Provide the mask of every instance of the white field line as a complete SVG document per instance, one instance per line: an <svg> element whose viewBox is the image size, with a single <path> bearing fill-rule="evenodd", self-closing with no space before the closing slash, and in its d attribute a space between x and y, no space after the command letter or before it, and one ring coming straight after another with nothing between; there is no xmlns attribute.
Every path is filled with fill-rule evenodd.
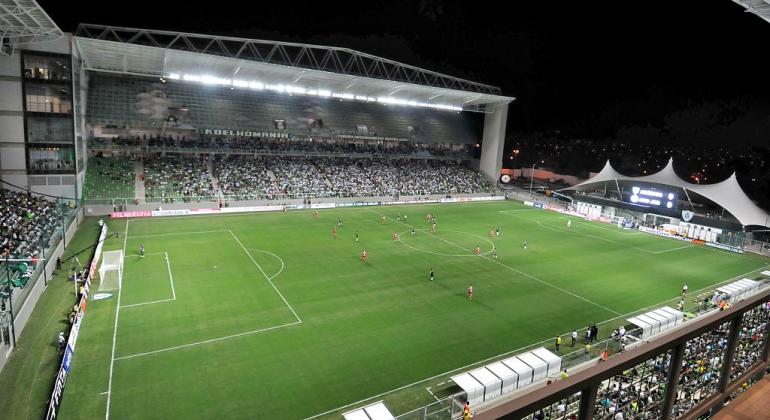
<svg viewBox="0 0 770 420"><path fill-rule="evenodd" d="M252 248L248 248L248 250L258 252L265 253L270 255L279 260L281 264L281 267L277 273L270 277L269 276L269 280L271 280L281 274L285 267L285 264L283 260L277 255L271 252L263 250Z"/></svg>
<svg viewBox="0 0 770 420"><path fill-rule="evenodd" d="M122 291L122 285L120 283L118 291L118 296L116 306L115 319L113 331L111 355L110 363L109 376L107 395L107 399L105 415L105 420L109 420L111 399L111 391L113 376L115 356L116 341L121 299ZM127 219L125 227L123 249L122 251L125 256L126 245L128 237L128 233L129 219ZM122 284L123 273L123 263L121 260L120 273L120 278Z"/></svg>
<svg viewBox="0 0 770 420"><path fill-rule="evenodd" d="M176 297L174 284L172 272L170 265L170 260L167 252L163 252L165 253L165 258L169 276L172 294L172 299L176 301Z"/></svg>
<svg viewBox="0 0 770 420"><path fill-rule="evenodd" d="M114 352L113 355L114 360L122 360L145 356L180 349L206 344L269 331L285 327L301 324L303 322L271 281L283 271L285 264L282 258L271 252L262 250L252 249L254 251L266 253L271 255L278 259L281 263L281 268L277 273L272 276L268 276L256 262L248 251L231 231L228 230L235 239L258 268L294 315L297 321L289 323L230 335L166 348L114 358ZM128 306L138 306L153 303L163 302L162 300L157 302L150 302L137 304ZM170 265L168 265L170 277L171 275ZM172 281L172 289L173 287L173 279L171 276ZM172 290L175 299L175 292Z"/></svg>
<svg viewBox="0 0 770 420"><path fill-rule="evenodd" d="M114 359L116 361L151 355L164 352L197 346L231 339L235 338L269 331L294 325L297 325L303 323L300 321L295 321L290 323L240 333L211 339L207 340L180 345L156 350L119 357Z"/></svg>
<svg viewBox="0 0 770 420"><path fill-rule="evenodd" d="M126 305L121 306L122 309L135 307L147 305L173 301L176 299L172 299L170 298L168 299L164 299L152 301Z"/></svg>
<svg viewBox="0 0 770 420"><path fill-rule="evenodd" d="M627 231L624 229L619 230L617 227L610 227L610 225L603 222L598 222L587 220L573 216L572 217L576 220L581 222L587 226L593 227L605 230L614 232L620 234L629 236L644 235L644 233L637 230L633 230Z"/></svg>
<svg viewBox="0 0 770 420"><path fill-rule="evenodd" d="M411 245L401 240L402 235L411 232L407 230L398 234L398 242L409 248L419 252L422 252L440 256L453 257L478 257L475 253L470 252L461 254L451 254L435 252L418 248ZM488 239L483 237L479 235L470 234L468 235L474 236L486 241L491 245L491 249L481 254L482 255L486 255L492 253L495 248L495 244ZM415 232L420 231L427 232L427 229L415 229ZM446 232L465 233L465 232L442 230Z"/></svg>
<svg viewBox="0 0 770 420"><path fill-rule="evenodd" d="M132 235L131 238L147 238L153 237L176 236L182 235L199 234L213 233L222 232L227 232L230 230L210 230L206 231L196 231L180 232L160 234L140 235Z"/></svg>
<svg viewBox="0 0 770 420"><path fill-rule="evenodd" d="M567 290L550 283L524 272L507 265L495 259L491 259L490 257L486 256L482 256L482 258L499 265L519 274L563 292L600 308L606 311L613 313L617 315L622 315L621 313L576 294Z"/></svg>
<svg viewBox="0 0 770 420"><path fill-rule="evenodd" d="M155 255L161 255L166 253L164 252L157 252L153 253L147 253L143 254L146 256ZM138 257L141 255L139 254L128 254L123 257Z"/></svg>
<svg viewBox="0 0 770 420"><path fill-rule="evenodd" d="M658 251L652 251L642 248L627 245L623 243L600 237L588 234L581 234L562 228L547 226L538 221L531 220L511 214L507 214L510 216L520 218L537 224L544 228L556 231L572 232L577 235L589 237L614 243L625 246L629 248L652 254L658 254L694 247L696 246L692 244L680 247ZM615 229L603 226L600 222L584 221L586 226L599 228L611 231L615 231ZM653 235L639 231L631 233L621 232L615 232L617 233L630 236L635 235ZM701 249L713 252L724 252L718 249L710 247L700 247ZM504 213L514 210L505 210L499 212ZM577 216L576 219L580 220ZM674 239L666 238L672 240Z"/></svg>
<svg viewBox="0 0 770 420"><path fill-rule="evenodd" d="M537 347L538 345L551 343L554 338L550 338L534 343L512 350L444 372L435 375L415 382L398 387L364 399L341 406L329 410L304 419L305 420L311 420L316 418L379 398L389 394L403 390L440 377L448 375L455 372L468 369L475 366L479 366L493 360L497 360L508 355L520 352L525 349ZM609 323L618 319L630 316L652 308L658 307L674 299L675 298L671 298L628 313L611 318L597 324L599 326ZM736 276L730 279L715 283L690 293L696 294L720 284L724 284L743 277L747 275L764 269L770 267L770 264L759 268ZM569 332L559 335L566 336Z"/></svg>
<svg viewBox="0 0 770 420"><path fill-rule="evenodd" d="M570 295L602 309L620 316L622 314L574 293L524 272L509 266L497 260L485 255L481 257L526 277L551 287L562 292ZM431 235L431 236L444 242L472 253L472 250L465 249L463 246L440 237L436 235ZM396 222L412 227L412 226L399 221Z"/></svg>
<svg viewBox="0 0 770 420"><path fill-rule="evenodd" d="M573 230L572 229L562 228L547 225L539 221L533 220L512 214L504 213L509 216L521 219L536 224L542 228L561 233L569 233L578 236L587 237L623 246L623 247L640 251L652 254L656 254L666 252L687 248L693 245L689 245L684 247L678 247L661 251L654 251L630 245L626 243L595 235L584 233L580 233Z"/></svg>
<svg viewBox="0 0 770 420"><path fill-rule="evenodd" d="M253 263L259 270L284 303L290 310L299 323L302 323L302 321L295 311L272 281L270 277L266 274L262 268L256 261L248 250L231 230L227 230L231 233L230 234L240 246L248 256Z"/></svg>
<svg viewBox="0 0 770 420"><path fill-rule="evenodd" d="M431 391L431 387L427 387L426 390L437 402L438 402L442 401Z"/></svg>
<svg viewBox="0 0 770 420"><path fill-rule="evenodd" d="M171 298L139 303L126 305L121 306L121 308L126 308L135 307L166 302L174 301L176 300L175 289L173 280L173 276L171 271L169 258L167 252L157 252L159 253L145 254L146 255L165 255L165 258L168 271L169 278L172 294Z"/></svg>
<svg viewBox="0 0 770 420"><path fill-rule="evenodd" d="M693 247L693 245L687 245L683 246L670 249L658 251L651 251L651 253L656 254L666 253L669 252L687 248Z"/></svg>

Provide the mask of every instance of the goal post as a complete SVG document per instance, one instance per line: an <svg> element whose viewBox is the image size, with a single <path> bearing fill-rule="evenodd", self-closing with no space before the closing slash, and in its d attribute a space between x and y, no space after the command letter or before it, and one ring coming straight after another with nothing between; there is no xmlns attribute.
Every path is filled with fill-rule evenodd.
<svg viewBox="0 0 770 420"><path fill-rule="evenodd" d="M116 290L120 288L122 283L122 277L123 253L120 249L115 251L107 251L103 253L102 259L102 263L99 269L100 280L99 291L103 291Z"/></svg>

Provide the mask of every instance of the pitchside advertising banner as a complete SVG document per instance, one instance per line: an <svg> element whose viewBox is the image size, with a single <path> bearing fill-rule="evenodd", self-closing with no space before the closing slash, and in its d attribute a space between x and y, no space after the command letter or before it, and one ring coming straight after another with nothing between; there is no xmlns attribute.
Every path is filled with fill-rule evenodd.
<svg viewBox="0 0 770 420"><path fill-rule="evenodd" d="M440 203L477 202L500 201L505 200L505 196L484 196L478 197L445 198L440 200L414 200L374 202L332 203L317 203L309 205L283 205L261 206L235 207L224 207L220 209L215 208L207 209L179 209L144 211L138 211L116 212L111 213L111 218L133 218L179 216L236 213L261 212L272 211L297 210L309 208L314 209L324 209L348 207L386 205L417 204ZM535 204L541 206L540 202Z"/></svg>
<svg viewBox="0 0 770 420"><path fill-rule="evenodd" d="M96 247L83 288L83 292L79 304L79 310L73 322L59 371L56 377L46 416L46 420L53 420L57 418L59 408L63 394L64 389L71 367L71 362L74 355L77 341L87 305L91 283L99 261L102 250L103 243L107 234L107 225L103 225L99 236L99 240Z"/></svg>

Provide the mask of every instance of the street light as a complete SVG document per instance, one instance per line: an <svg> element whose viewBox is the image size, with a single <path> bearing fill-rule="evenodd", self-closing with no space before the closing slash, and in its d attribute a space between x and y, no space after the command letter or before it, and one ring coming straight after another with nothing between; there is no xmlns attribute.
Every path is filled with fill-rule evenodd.
<svg viewBox="0 0 770 420"><path fill-rule="evenodd" d="M530 196L532 196L533 183L534 175L535 164L532 165L531 176L530 192Z"/></svg>

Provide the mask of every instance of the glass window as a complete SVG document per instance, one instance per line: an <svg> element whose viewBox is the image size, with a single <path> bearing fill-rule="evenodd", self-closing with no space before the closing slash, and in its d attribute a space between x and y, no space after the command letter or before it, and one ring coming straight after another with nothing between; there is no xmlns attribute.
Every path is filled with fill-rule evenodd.
<svg viewBox="0 0 770 420"><path fill-rule="evenodd" d="M46 56L24 55L24 77L28 79L46 80L65 81L70 79L69 57L50 57Z"/></svg>
<svg viewBox="0 0 770 420"><path fill-rule="evenodd" d="M53 146L49 147L35 146L28 147L29 159L28 171L32 173L44 173L49 172L53 173L74 172L75 168L74 161L74 146Z"/></svg>
<svg viewBox="0 0 770 420"><path fill-rule="evenodd" d="M67 114L71 114L72 110L71 91L69 87L65 87L44 85L28 85L25 86L26 96L26 111L31 112L58 113Z"/></svg>
<svg viewBox="0 0 770 420"><path fill-rule="evenodd" d="M72 120L68 118L27 117L27 142L32 143L73 143L73 137Z"/></svg>

